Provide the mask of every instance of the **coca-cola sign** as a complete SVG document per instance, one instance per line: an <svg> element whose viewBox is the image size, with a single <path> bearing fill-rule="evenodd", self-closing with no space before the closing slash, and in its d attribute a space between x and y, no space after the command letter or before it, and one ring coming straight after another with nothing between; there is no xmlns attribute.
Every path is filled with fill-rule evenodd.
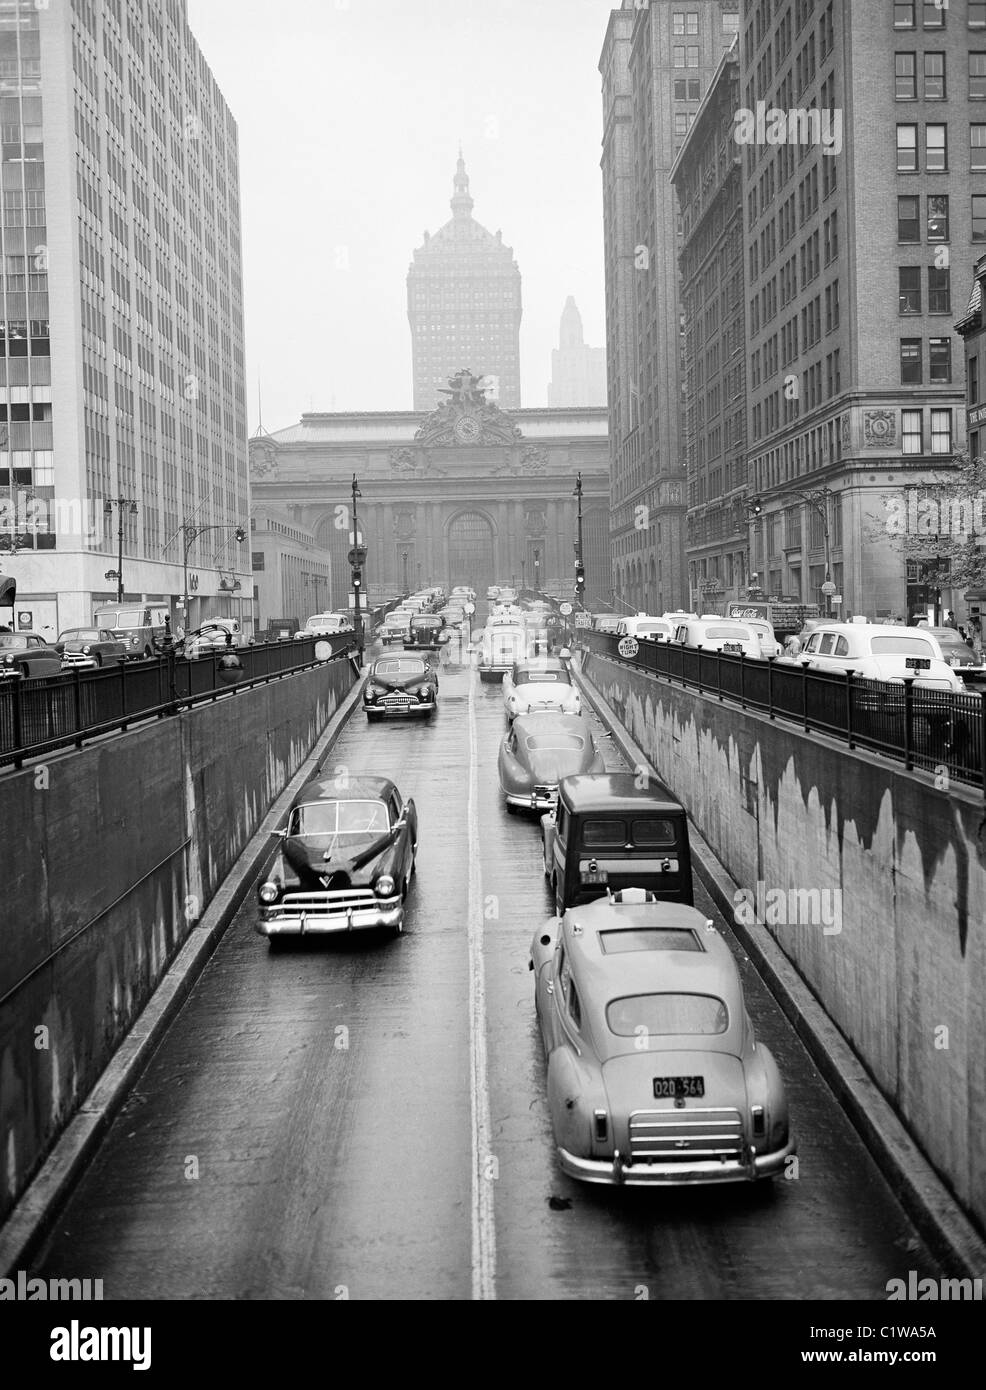
<svg viewBox="0 0 986 1390"><path fill-rule="evenodd" d="M727 617L742 620L751 620L756 619L769 620L770 608L769 603L745 603L738 602L727 605Z"/></svg>

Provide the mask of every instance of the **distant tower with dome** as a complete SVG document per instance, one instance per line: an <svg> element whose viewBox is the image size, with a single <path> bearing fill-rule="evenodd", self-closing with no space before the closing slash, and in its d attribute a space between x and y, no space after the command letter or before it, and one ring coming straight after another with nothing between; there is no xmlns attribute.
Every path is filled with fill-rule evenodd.
<svg viewBox="0 0 986 1390"><path fill-rule="evenodd" d="M491 233L473 219L469 179L460 148L451 203L453 218L432 236L426 231L423 244L415 250L407 278L408 314L412 337L413 383L413 410L431 412L443 401L442 390L456 373L467 367L488 382L487 396L507 410L521 407L519 333L522 314L521 276L511 248L503 244L501 232Z"/></svg>

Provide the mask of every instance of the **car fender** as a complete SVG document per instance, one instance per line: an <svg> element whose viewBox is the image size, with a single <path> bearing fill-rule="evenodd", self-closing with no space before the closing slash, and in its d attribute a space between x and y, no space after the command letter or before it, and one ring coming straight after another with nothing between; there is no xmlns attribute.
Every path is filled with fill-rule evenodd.
<svg viewBox="0 0 986 1390"><path fill-rule="evenodd" d="M594 1109L607 1109L606 1095L597 1059L586 1050L577 1051L559 1022L554 1033L558 1041L549 1053L547 1067L547 1090L549 1110L556 1144L573 1155L587 1157L592 1156L593 1146L592 1118Z"/></svg>
<svg viewBox="0 0 986 1390"><path fill-rule="evenodd" d="M790 1120L785 1086L775 1059L769 1049L764 1044L754 1043L751 1053L745 1060L748 1099L751 1106L763 1105L766 1118L766 1135L765 1146L770 1151L784 1146L789 1138Z"/></svg>

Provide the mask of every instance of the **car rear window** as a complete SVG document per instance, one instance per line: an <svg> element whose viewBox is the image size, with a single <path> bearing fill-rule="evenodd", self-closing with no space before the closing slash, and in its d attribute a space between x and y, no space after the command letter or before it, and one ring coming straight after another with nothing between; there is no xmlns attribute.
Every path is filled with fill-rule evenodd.
<svg viewBox="0 0 986 1390"><path fill-rule="evenodd" d="M713 996L681 993L663 993L620 998L608 1003L606 1012L609 1028L616 1036L629 1037L647 1036L674 1035L705 1036L718 1035L727 1031L729 1020L728 1010L724 1001Z"/></svg>
<svg viewBox="0 0 986 1390"><path fill-rule="evenodd" d="M537 735L527 738L526 743L527 748L532 751L573 751L582 750L585 746L585 740L577 735L554 734L552 735Z"/></svg>
<svg viewBox="0 0 986 1390"><path fill-rule="evenodd" d="M935 659L935 651L930 643L920 638L894 635L871 638L871 649L874 655L883 654L897 654L912 655Z"/></svg>
<svg viewBox="0 0 986 1390"><path fill-rule="evenodd" d="M706 631L706 636L711 639L752 640L749 629L730 625L709 627Z"/></svg>
<svg viewBox="0 0 986 1390"><path fill-rule="evenodd" d="M583 825L582 842L585 848L623 847L628 842L639 848L669 847L677 844L676 824L669 819L648 818L633 818L629 823L624 819L586 820Z"/></svg>
<svg viewBox="0 0 986 1390"><path fill-rule="evenodd" d="M519 683L555 683L567 685L572 684L567 673L559 671L545 672L534 672L528 671L520 673Z"/></svg>
<svg viewBox="0 0 986 1390"><path fill-rule="evenodd" d="M661 928L633 929L602 931L598 934L604 955L646 951L663 951L667 950L701 952L703 949L695 932L689 929Z"/></svg>

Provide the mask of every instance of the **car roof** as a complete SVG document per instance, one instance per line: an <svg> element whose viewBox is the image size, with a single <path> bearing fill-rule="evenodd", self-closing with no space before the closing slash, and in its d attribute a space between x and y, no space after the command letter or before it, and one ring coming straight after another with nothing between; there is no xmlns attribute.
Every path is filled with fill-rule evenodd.
<svg viewBox="0 0 986 1390"><path fill-rule="evenodd" d="M312 779L303 785L292 801L292 808L317 801L340 801L387 800L392 793L397 790L395 784L388 778L369 776L349 777L342 786L338 776L324 776Z"/></svg>
<svg viewBox="0 0 986 1390"><path fill-rule="evenodd" d="M715 1050L740 1052L744 1035L745 1011L743 991L737 963L727 943L706 914L695 907L666 901L620 904L608 896L566 910L561 925L561 935L581 997L583 1012L589 1014L594 1039L607 1050L623 1052L636 1041L611 1035L605 1017L606 1006L615 999L635 995L672 993L707 994L724 1000L730 1013L727 1032L696 1040L698 1047L710 1042ZM640 931L645 928L690 930L696 934L699 950L642 949L609 953L603 951L600 932Z"/></svg>
<svg viewBox="0 0 986 1390"><path fill-rule="evenodd" d="M665 786L655 779L651 779L648 787L639 786L637 773L581 774L563 779L559 784L559 793L573 814L589 811L638 812L644 810L674 810L679 812L684 809Z"/></svg>

